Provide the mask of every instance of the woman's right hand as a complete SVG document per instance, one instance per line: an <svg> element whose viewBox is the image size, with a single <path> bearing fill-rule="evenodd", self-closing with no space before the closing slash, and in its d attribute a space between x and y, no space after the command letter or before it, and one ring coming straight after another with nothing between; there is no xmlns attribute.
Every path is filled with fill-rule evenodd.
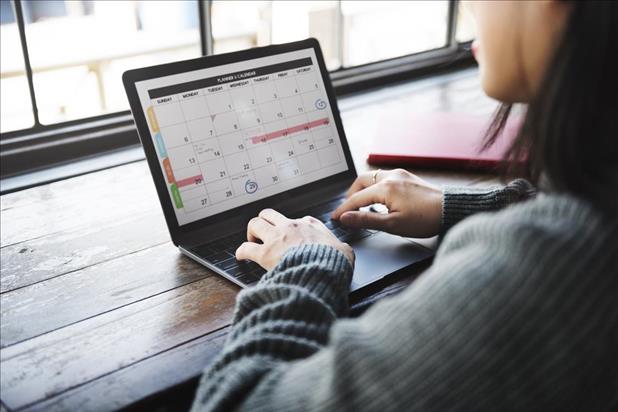
<svg viewBox="0 0 618 412"><path fill-rule="evenodd" d="M429 237L437 235L440 231L443 193L441 189L426 182L412 173L402 169L388 171L368 172L358 176L348 191L346 200L332 214L333 219L340 220L343 225L354 228L363 228L374 229L408 237ZM388 209L388 213L382 213L359 211L360 207L368 206L375 203L384 204Z"/></svg>

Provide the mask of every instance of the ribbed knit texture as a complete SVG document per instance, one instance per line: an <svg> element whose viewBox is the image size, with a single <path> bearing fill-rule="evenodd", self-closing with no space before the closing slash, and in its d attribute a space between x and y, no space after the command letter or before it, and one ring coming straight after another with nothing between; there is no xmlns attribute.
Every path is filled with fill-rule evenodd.
<svg viewBox="0 0 618 412"><path fill-rule="evenodd" d="M379 302L358 319L335 319L346 315L351 268L344 255L329 246L307 245L291 249L277 267L264 276L257 286L242 291L238 296L232 331L221 356L204 374L193 405L193 410L261 410L440 411L450 410L473 411L608 411L618 407L618 218L598 215L586 202L564 195L540 195L498 212L477 213L500 208L512 202L530 197L531 188L525 181L516 181L504 188L487 191L445 190L443 222L446 230L466 216L470 216L447 232L431 267L400 295Z"/></svg>
<svg viewBox="0 0 618 412"><path fill-rule="evenodd" d="M447 231L454 225L468 216L481 212L495 211L503 208L508 205L534 197L536 193L535 188L527 181L523 179L518 179L513 181L506 186L501 188L492 188L448 187L444 189L442 220L442 230L444 234Z"/></svg>

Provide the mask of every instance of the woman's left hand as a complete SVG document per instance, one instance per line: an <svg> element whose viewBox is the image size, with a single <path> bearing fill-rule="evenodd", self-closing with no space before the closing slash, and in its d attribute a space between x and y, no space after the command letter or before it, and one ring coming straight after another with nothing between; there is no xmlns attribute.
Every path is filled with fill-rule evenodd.
<svg viewBox="0 0 618 412"><path fill-rule="evenodd" d="M315 218L308 216L298 219L289 219L280 213L272 209L264 209L255 217L250 220L247 227L247 240L236 251L236 259L241 260L246 259L254 261L267 270L274 268L287 250L292 247L304 244L322 244L331 246L342 252L348 259L351 265L354 266L354 252L349 245L338 240L321 221Z"/></svg>

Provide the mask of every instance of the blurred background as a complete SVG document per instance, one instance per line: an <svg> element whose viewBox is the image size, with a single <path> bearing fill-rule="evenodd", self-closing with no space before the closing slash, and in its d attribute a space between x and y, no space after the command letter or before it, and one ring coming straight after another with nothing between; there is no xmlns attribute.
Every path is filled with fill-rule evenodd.
<svg viewBox="0 0 618 412"><path fill-rule="evenodd" d="M80 0L21 1L25 44L21 40L15 8L12 0L0 0L0 111L0 132L4 133L89 118L129 110L120 75L127 69L172 61L313 37L320 41L330 72L339 72L383 61L450 46L448 37L453 35L458 43L468 42L473 37L473 27L464 9L457 4L456 33L449 33L449 1L209 1L205 7L197 1L91 1ZM25 52L31 65L33 97L30 92L25 62Z"/></svg>

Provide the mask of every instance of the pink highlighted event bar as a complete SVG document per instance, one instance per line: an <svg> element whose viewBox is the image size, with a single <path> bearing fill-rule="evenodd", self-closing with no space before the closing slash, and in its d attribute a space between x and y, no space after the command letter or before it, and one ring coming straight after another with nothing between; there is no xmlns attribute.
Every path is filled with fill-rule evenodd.
<svg viewBox="0 0 618 412"><path fill-rule="evenodd" d="M290 134L306 130L323 125L329 124L329 118L323 118L284 129L272 132L257 136L251 137L251 143L256 144L262 142L262 143L282 136L286 136Z"/></svg>
<svg viewBox="0 0 618 412"><path fill-rule="evenodd" d="M198 175L191 177L180 180L176 182L178 188L191 185L194 184L198 184L202 182L203 180L203 176L201 175Z"/></svg>

